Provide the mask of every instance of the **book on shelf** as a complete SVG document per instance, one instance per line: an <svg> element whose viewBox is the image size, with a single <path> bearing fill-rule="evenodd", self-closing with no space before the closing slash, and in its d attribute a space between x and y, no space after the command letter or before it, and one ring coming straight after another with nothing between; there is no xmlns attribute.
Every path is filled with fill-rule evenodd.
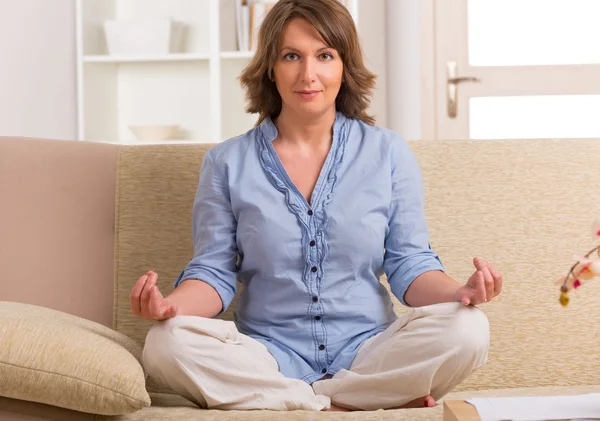
<svg viewBox="0 0 600 421"><path fill-rule="evenodd" d="M277 0L236 0L236 31L238 50L243 51L252 51L256 50L258 38L258 31L266 15L277 1Z"/></svg>
<svg viewBox="0 0 600 421"><path fill-rule="evenodd" d="M256 51L258 40L258 32L266 16L278 0L235 0L236 8L236 32L238 51ZM338 0L345 6L349 8L355 0Z"/></svg>
<svg viewBox="0 0 600 421"><path fill-rule="evenodd" d="M245 23L249 21L249 8L245 0L235 0L236 4L236 32L238 51L249 51L249 45L247 40L245 36L246 32L245 27L247 24Z"/></svg>

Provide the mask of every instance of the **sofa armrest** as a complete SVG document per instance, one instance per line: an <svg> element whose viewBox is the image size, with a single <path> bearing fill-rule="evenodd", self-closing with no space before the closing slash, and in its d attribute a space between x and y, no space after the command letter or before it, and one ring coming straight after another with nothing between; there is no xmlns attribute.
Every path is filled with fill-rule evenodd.
<svg viewBox="0 0 600 421"><path fill-rule="evenodd" d="M118 145L88 142L10 137L0 137L0 243L0 301L14 301L39 305L70 313L112 327L114 263L113 258L115 191Z"/></svg>

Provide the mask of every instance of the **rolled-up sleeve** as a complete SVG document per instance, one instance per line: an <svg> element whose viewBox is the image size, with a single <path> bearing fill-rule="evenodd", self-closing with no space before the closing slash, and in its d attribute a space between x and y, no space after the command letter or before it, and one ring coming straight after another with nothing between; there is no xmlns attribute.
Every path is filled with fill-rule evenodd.
<svg viewBox="0 0 600 421"><path fill-rule="evenodd" d="M392 196L388 229L385 241L385 251L384 268L392 293L406 306L404 296L412 281L424 272L435 270L445 271L438 256L430 247L425 215L423 186L420 168L414 155L405 141L399 137L393 142L392 163Z"/></svg>
<svg viewBox="0 0 600 421"><path fill-rule="evenodd" d="M175 288L184 281L190 279L197 279L205 282L213 287L221 297L223 308L221 314L229 307L236 293L237 269L236 263L238 252L236 244L236 230L237 224L233 214L230 200L228 184L226 175L213 160L212 154L209 150L204 157L200 172L200 178L193 206L193 224L192 228L194 247L194 256L175 283Z"/></svg>

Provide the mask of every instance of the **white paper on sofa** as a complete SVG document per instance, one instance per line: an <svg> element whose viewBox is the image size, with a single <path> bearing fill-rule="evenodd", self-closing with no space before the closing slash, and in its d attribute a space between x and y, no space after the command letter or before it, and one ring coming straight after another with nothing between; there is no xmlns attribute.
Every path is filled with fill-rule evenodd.
<svg viewBox="0 0 600 421"><path fill-rule="evenodd" d="M600 393L564 396L519 397L485 398L476 398L465 401L475 406L482 421L504 421L508 420L521 421L534 421L572 419L600 419Z"/></svg>

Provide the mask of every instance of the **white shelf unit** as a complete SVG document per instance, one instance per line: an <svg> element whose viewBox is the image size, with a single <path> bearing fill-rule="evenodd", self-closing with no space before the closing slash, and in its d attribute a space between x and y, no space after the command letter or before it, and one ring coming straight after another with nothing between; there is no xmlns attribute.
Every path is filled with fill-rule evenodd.
<svg viewBox="0 0 600 421"><path fill-rule="evenodd" d="M76 0L78 135L78 139L128 144L139 143L129 129L128 125L155 124L178 124L181 130L173 136L178 140L163 141L169 143L183 142L214 143L238 135L250 129L256 121L256 116L247 114L244 110L245 98L238 77L253 55L252 51L237 51L235 27L235 0ZM160 55L109 55L103 31L103 22L107 20L133 20L169 18L186 24L183 52ZM358 14L358 0L344 0L356 21Z"/></svg>

